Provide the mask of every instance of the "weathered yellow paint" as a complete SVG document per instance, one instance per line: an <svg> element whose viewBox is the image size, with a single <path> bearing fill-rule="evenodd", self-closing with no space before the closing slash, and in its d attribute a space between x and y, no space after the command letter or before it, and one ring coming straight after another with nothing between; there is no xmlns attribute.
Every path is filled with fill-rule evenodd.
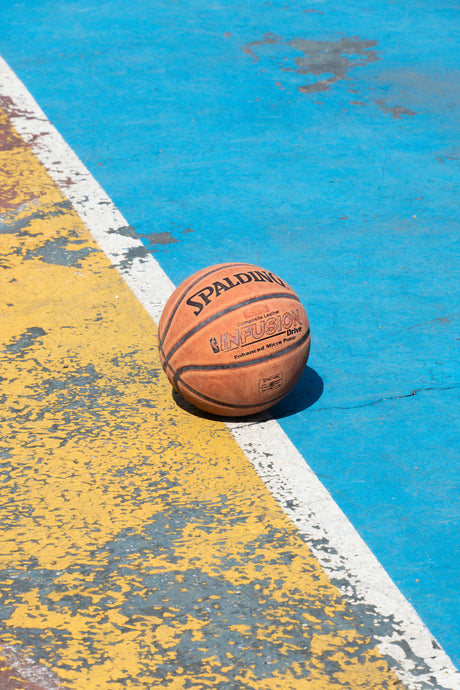
<svg viewBox="0 0 460 690"><path fill-rule="evenodd" d="M223 424L190 415L175 404L157 356L155 326L100 250L45 170L12 129L4 113L0 113L2 183L0 201L4 234L0 234L2 259L1 366L1 425L3 472L1 483L0 590L4 627L1 639L53 670L68 688L223 688L238 685L256 690L327 690L331 688L402 688L370 640L360 615L343 601Z"/></svg>

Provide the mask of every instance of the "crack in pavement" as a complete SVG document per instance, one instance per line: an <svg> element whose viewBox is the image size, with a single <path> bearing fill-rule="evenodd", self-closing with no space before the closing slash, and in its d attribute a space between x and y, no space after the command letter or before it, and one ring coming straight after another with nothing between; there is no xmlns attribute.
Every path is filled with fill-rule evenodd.
<svg viewBox="0 0 460 690"><path fill-rule="evenodd" d="M333 409L347 410L360 408L379 404L385 401L396 400L412 397L422 392L452 390L458 388L457 384L452 386L440 387L430 387L417 389L405 394L380 398L376 400L348 406L335 406L316 408L313 407L312 410L318 411L335 410Z"/></svg>

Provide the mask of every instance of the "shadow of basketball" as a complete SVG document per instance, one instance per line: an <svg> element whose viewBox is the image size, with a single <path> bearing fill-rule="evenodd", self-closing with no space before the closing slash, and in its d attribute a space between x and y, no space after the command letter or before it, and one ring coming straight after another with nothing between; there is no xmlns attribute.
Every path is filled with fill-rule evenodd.
<svg viewBox="0 0 460 690"><path fill-rule="evenodd" d="M324 389L324 383L322 378L313 368L306 366L302 374L300 379L292 391L284 398L269 410L270 414L276 419L287 417L302 411L310 407L318 401L322 394Z"/></svg>
<svg viewBox="0 0 460 690"><path fill-rule="evenodd" d="M172 389L172 397L176 405L188 413L201 418L204 419L222 421L223 417L212 414L202 410L183 398L175 389Z"/></svg>
<svg viewBox="0 0 460 690"><path fill-rule="evenodd" d="M257 414L246 416L224 417L208 413L198 408L183 398L176 390L172 389L172 396L176 404L182 409L191 414L204 419L223 421L227 420L236 421L245 421L253 423L259 421L264 421L270 416L277 419L289 416L302 411L313 405L322 395L324 387L323 380L315 370L308 366L306 366L300 379L293 390L282 400L272 407L267 410Z"/></svg>

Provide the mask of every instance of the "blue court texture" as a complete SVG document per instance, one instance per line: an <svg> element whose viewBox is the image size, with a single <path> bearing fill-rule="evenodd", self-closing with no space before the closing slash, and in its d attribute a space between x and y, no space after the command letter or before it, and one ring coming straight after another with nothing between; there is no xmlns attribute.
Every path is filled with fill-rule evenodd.
<svg viewBox="0 0 460 690"><path fill-rule="evenodd" d="M199 268L224 261L248 261L277 273L293 286L305 304L312 330L312 350L307 371L295 391L273 409L274 416L454 662L460 664L460 525L458 431L458 305L460 4L449 0L390 2L252 0L92 2L88 0L8 2L0 2L0 52L39 103L43 110L115 203L175 284Z"/></svg>

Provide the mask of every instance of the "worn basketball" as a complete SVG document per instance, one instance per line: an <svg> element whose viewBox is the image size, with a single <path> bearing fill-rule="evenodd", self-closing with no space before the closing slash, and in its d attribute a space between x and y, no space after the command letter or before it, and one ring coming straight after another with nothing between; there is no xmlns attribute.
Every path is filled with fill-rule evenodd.
<svg viewBox="0 0 460 690"><path fill-rule="evenodd" d="M158 340L161 363L173 387L187 400L207 412L225 416L239 416L252 414L268 408L283 398L297 383L306 364L310 348L310 330L306 313L297 295L282 279L272 272L247 263L224 263L205 268L192 275L176 288L166 304L159 323Z"/></svg>

